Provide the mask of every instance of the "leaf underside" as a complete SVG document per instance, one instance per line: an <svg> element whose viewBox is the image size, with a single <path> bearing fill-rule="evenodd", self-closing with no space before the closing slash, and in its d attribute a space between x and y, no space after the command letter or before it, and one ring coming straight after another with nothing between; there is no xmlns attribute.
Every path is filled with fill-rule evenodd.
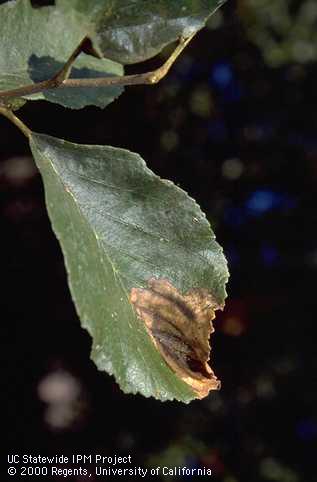
<svg viewBox="0 0 317 482"><path fill-rule="evenodd" d="M162 400L176 399L187 403L196 397L195 393L170 369L150 339L143 323L137 316L129 300L129 294L132 288L144 288L150 278L166 278L183 294L193 288L203 288L212 292L218 304L223 305L226 296L225 287L228 276L226 260L204 215L197 204L182 190L170 182L161 179L148 169L140 156L126 150L109 147L78 145L44 135L33 134L30 142L32 151L44 181L47 207L54 231L62 246L72 295L83 326L89 331L93 340L92 357L99 369L114 375L121 388L128 393L139 393Z"/></svg>

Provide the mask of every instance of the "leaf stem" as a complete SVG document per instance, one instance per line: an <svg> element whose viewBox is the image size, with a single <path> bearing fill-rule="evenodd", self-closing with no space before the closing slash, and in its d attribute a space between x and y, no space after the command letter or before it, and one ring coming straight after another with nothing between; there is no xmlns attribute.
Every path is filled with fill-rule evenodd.
<svg viewBox="0 0 317 482"><path fill-rule="evenodd" d="M113 85L140 85L145 84L145 85L158 83L163 78L164 78L178 57L193 37L193 33L189 38L181 38L177 46L170 56L162 66L153 71L138 74L103 78L87 79L66 79L60 86L61 88L66 87L101 87Z"/></svg>
<svg viewBox="0 0 317 482"><path fill-rule="evenodd" d="M0 106L0 114L6 117L7 118L14 124L18 127L27 138L31 138L32 131L17 117L15 115L11 110L1 105Z"/></svg>
<svg viewBox="0 0 317 482"><path fill-rule="evenodd" d="M83 45L87 40L87 38L84 39L71 55L62 69L53 77L47 80L25 86L10 90L0 92L0 98L6 98L24 96L41 92L48 89L86 87L103 87L117 85L129 85L156 84L166 75L180 54L195 35L196 32L187 38L181 38L177 46L170 56L162 66L153 71L138 74L122 76L112 76L101 78L92 78L72 79L68 78L74 61L83 50Z"/></svg>

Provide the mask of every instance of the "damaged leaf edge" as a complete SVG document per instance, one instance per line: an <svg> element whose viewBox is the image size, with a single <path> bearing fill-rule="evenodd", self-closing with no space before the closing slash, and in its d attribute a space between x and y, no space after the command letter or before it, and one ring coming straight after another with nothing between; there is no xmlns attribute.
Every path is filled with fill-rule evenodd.
<svg viewBox="0 0 317 482"><path fill-rule="evenodd" d="M201 399L206 397L211 390L219 390L221 386L221 382L216 377L208 362L209 362L211 353L211 348L209 343L211 334L215 331L212 321L215 317L215 311L219 309L223 310L225 304L219 305L216 301L209 305L210 317L207 322L208 324L208 337L207 341L208 349L208 355L205 361L201 361L203 369L208 375L206 376L189 368L185 368L175 361L169 353L170 350L164 349L164 345L158 341L152 331L155 330L154 324L149 319L148 313L144 315L144 308L147 312L149 307L142 306L138 302L144 294L150 292L154 283L159 283L171 288L180 294L170 282L165 278L150 278L147 283L149 288L132 288L130 292L130 301L133 306L138 317L143 323L152 342L168 366L174 373L179 378L194 391L196 398ZM195 292L204 293L209 295L214 299L210 291L202 288L194 288L181 295L185 299ZM153 319L155 320L156 314L153 307ZM188 343L188 339L184 338L184 343ZM199 324L196 329L199 330Z"/></svg>

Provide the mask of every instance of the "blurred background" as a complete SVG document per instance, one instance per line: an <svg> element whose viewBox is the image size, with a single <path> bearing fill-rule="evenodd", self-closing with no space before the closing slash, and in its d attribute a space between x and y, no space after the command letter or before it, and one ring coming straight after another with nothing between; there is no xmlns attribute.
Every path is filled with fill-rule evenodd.
<svg viewBox="0 0 317 482"><path fill-rule="evenodd" d="M210 20L179 59L166 79L156 86L127 88L124 94L106 109L89 108L76 112L43 102L28 103L19 112L20 117L34 130L77 142L119 146L140 153L154 172L175 182L196 199L206 213L227 256L231 276L228 288L229 297L224 312L217 316L212 343L212 367L222 382L222 391L188 405L174 402L164 403L122 393L112 377L98 371L89 357L91 338L81 327L70 297L60 248L52 232L45 208L41 179L33 163L27 143L19 131L4 118L0 119L1 272L3 284L1 298L3 376L6 407L3 413L9 428L6 452L11 453L132 455L133 465L147 467L162 465L212 468L214 482L308 482L316 480L317 416L315 339L313 335L316 305L317 242L316 237L317 127L317 3L313 0L230 0ZM129 72L145 71L163 62L160 58L129 69ZM68 477L72 481L84 481L85 477Z"/></svg>

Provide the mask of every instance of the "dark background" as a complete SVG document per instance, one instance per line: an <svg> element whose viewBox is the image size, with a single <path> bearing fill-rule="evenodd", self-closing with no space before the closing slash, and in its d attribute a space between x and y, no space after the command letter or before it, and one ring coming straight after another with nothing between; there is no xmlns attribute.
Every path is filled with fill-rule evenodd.
<svg viewBox="0 0 317 482"><path fill-rule="evenodd" d="M196 199L206 213L226 254L231 274L226 309L215 321L216 334L212 338L213 353L212 366L222 382L222 390L190 405L167 403L123 394L112 377L98 371L89 358L91 338L80 326L69 292L60 248L52 232L45 208L41 180L31 160L28 145L20 132L4 118L0 118L1 257L2 287L1 296L3 391L6 403L3 425L8 424L6 452L38 454L76 453L131 454L134 466L164 465L212 468L214 481L233 482L309 482L317 479L315 458L317 445L315 331L317 250L316 237L317 119L317 64L312 60L303 62L287 59L274 67L268 63L265 51L254 43L249 26L250 17L257 29L256 9L251 15L243 8L246 2L229 2L207 28L200 32L175 65L167 78L157 86L128 88L119 99L103 111L91 107L77 112L44 102L29 102L18 114L32 129L76 142L121 146L140 153L154 172L177 183ZM161 60L156 59L136 68L141 71L160 64ZM291 4L291 14L296 17L300 2L285 2ZM268 33L275 38L279 34L268 26Z"/></svg>

